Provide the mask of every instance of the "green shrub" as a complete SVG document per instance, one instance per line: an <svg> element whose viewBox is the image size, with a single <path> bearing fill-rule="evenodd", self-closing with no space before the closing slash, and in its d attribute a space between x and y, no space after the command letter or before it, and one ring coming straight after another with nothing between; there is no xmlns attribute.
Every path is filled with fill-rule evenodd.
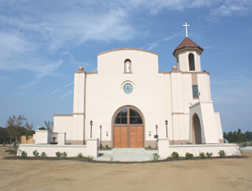
<svg viewBox="0 0 252 191"><path fill-rule="evenodd" d="M19 143L18 142L14 142L13 144L13 148L16 149L19 147Z"/></svg>
<svg viewBox="0 0 252 191"><path fill-rule="evenodd" d="M93 160L93 156L88 156L87 159L88 162L92 162Z"/></svg>
<svg viewBox="0 0 252 191"><path fill-rule="evenodd" d="M157 162L160 157L161 156L156 153L153 153L153 160L151 161L156 162Z"/></svg>
<svg viewBox="0 0 252 191"><path fill-rule="evenodd" d="M62 154L61 155L61 151L60 153L59 151L55 153L58 159L59 158L60 158Z"/></svg>
<svg viewBox="0 0 252 191"><path fill-rule="evenodd" d="M186 155L186 159L193 159L193 157L194 157L192 153L188 153L187 151Z"/></svg>
<svg viewBox="0 0 252 191"><path fill-rule="evenodd" d="M218 153L221 158L223 158L227 155L226 154L224 150L220 150Z"/></svg>
<svg viewBox="0 0 252 191"><path fill-rule="evenodd" d="M2 146L5 147L6 145L4 142Z"/></svg>
<svg viewBox="0 0 252 191"><path fill-rule="evenodd" d="M171 155L173 158L179 158L179 154L178 153L174 151Z"/></svg>
<svg viewBox="0 0 252 191"><path fill-rule="evenodd" d="M113 158L114 157L110 156L110 162L113 163Z"/></svg>
<svg viewBox="0 0 252 191"><path fill-rule="evenodd" d="M65 152L61 153L61 157L64 158L68 157L67 156L67 154L68 153Z"/></svg>
<svg viewBox="0 0 252 191"><path fill-rule="evenodd" d="M199 155L200 158L202 159L206 158L206 156L204 152L200 152Z"/></svg>
<svg viewBox="0 0 252 191"><path fill-rule="evenodd" d="M34 157L38 157L39 155L40 154L36 151L38 150L34 150L33 153Z"/></svg>
<svg viewBox="0 0 252 191"><path fill-rule="evenodd" d="M109 147L108 144L107 146L106 144L105 149L107 149L108 151Z"/></svg>
<svg viewBox="0 0 252 191"><path fill-rule="evenodd" d="M207 152L206 155L209 159L213 154L212 152Z"/></svg>
<svg viewBox="0 0 252 191"><path fill-rule="evenodd" d="M27 154L24 150L23 152L22 150L21 155L23 158L27 157Z"/></svg>
<svg viewBox="0 0 252 191"><path fill-rule="evenodd" d="M78 158L83 158L85 157L81 154L83 153L79 153L77 157Z"/></svg>
<svg viewBox="0 0 252 191"><path fill-rule="evenodd" d="M41 155L42 158L46 158L47 156L45 152L42 152Z"/></svg>

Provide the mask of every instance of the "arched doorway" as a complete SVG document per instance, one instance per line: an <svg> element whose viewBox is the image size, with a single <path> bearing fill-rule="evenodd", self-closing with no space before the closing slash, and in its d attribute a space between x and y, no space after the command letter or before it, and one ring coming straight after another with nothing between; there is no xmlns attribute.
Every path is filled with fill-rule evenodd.
<svg viewBox="0 0 252 191"><path fill-rule="evenodd" d="M144 144L144 119L142 114L140 110L135 107L131 106L125 106L118 109L117 110L114 114L112 120L113 141L113 146L116 148L129 148L127 147L136 148L142 148Z"/></svg>
<svg viewBox="0 0 252 191"><path fill-rule="evenodd" d="M201 131L201 127L199 118L197 114L195 113L193 116L192 131L192 143L195 144L202 144Z"/></svg>

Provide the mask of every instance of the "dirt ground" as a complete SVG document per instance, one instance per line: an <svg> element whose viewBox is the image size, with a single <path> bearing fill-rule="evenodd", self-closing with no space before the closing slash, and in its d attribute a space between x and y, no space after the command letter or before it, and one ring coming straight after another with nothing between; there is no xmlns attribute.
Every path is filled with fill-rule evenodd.
<svg viewBox="0 0 252 191"><path fill-rule="evenodd" d="M110 164L98 163L91 163L79 161L70 161L62 160L58 161L28 160L17 159L13 160L2 159L6 156L11 156L11 154L5 151L9 147L0 147L0 190L21 190L32 191L55 190L132 190L184 190L230 190L252 190L252 151L243 151L243 156L248 156L248 158L225 158L210 160L189 160L151 163L121 164L114 163Z"/></svg>

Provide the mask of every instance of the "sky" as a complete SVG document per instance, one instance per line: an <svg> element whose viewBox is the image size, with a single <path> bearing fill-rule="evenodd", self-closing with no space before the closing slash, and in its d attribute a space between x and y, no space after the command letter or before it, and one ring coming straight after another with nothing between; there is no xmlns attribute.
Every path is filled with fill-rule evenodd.
<svg viewBox="0 0 252 191"><path fill-rule="evenodd" d="M86 72L96 71L98 53L117 48L139 48L152 51L159 55L159 71L170 71L176 60L172 54L175 49L185 37L185 29L182 24L188 23L188 37L204 49L201 58L201 68L210 73L212 99L214 104L214 110L220 113L222 124L223 132L234 131L240 128L243 132L252 130L252 77L251 73L252 69L252 37L252 0L246 0L141 0L129 0L125 1L111 0L45 0L41 1L25 0L0 0L0 126L5 127L8 117L20 114L26 116L29 123L34 123L34 130L39 126L45 126L44 121L53 120L53 114L72 114L73 108L73 77L79 66L83 66Z"/></svg>

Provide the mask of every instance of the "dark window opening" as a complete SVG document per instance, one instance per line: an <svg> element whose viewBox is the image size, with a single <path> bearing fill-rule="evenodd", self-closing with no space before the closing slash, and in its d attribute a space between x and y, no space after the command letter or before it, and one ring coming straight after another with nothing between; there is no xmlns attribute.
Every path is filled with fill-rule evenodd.
<svg viewBox="0 0 252 191"><path fill-rule="evenodd" d="M190 53L189 56L189 70L191 71L195 71L195 63L194 54Z"/></svg>
<svg viewBox="0 0 252 191"><path fill-rule="evenodd" d="M192 86L193 90L193 98L198 98L199 97L198 86L196 85L194 85Z"/></svg>

